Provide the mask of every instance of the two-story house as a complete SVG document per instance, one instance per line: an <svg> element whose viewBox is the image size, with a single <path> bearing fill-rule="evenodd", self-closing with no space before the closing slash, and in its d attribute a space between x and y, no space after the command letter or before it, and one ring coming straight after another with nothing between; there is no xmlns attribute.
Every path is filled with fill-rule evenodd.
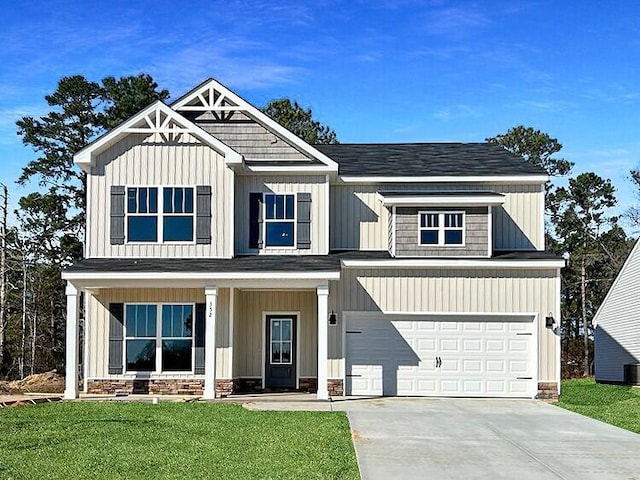
<svg viewBox="0 0 640 480"><path fill-rule="evenodd" d="M564 262L544 251L544 198L545 172L496 145L451 143L309 145L218 82L209 79L170 105L155 103L77 153L74 160L87 173L87 214L85 259L62 273L67 282L67 374L65 397L76 398L80 372L85 393L194 393L209 398L245 391L308 390L325 400L331 395L461 396L514 397L556 396L560 377L560 344L556 328L560 314L560 270ZM84 298L84 343L79 361L79 298Z"/></svg>

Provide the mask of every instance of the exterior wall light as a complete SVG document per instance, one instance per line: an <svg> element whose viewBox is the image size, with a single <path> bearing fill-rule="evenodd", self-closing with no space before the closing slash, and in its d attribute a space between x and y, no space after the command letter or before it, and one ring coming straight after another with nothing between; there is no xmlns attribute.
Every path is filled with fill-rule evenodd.
<svg viewBox="0 0 640 480"><path fill-rule="evenodd" d="M555 324L555 320L552 314L550 312L545 318L546 329L547 328L553 328L554 324Z"/></svg>
<svg viewBox="0 0 640 480"><path fill-rule="evenodd" d="M330 326L334 326L337 325L337 315L333 309L329 315L329 317L328 322Z"/></svg>

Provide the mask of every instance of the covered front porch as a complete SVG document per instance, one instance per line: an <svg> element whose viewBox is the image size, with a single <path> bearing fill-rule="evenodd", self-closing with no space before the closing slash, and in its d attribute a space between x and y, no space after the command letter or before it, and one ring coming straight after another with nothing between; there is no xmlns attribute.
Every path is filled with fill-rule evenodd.
<svg viewBox="0 0 640 480"><path fill-rule="evenodd" d="M333 264L312 271L285 271L279 270L244 272L154 271L153 262L113 260L119 271L108 271L104 267L98 270L96 263L65 271L62 276L67 280L67 334L65 399L77 398L80 391L89 394L147 393L156 395L169 394L190 394L212 399L243 392L313 391L318 399L327 400L331 394L342 395L342 380L329 378L329 281L339 280L340 272ZM183 260L189 267L192 262Z"/></svg>

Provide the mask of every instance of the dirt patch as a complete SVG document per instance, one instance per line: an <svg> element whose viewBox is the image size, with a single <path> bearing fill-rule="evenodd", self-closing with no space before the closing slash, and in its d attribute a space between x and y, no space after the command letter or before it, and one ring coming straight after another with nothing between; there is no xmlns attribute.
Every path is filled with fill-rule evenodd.
<svg viewBox="0 0 640 480"><path fill-rule="evenodd" d="M356 442L361 442L365 440L366 440L366 438L362 436L360 432L358 430L352 429L351 432L353 441Z"/></svg>
<svg viewBox="0 0 640 480"><path fill-rule="evenodd" d="M35 393L62 393L64 390L64 377L54 370L52 371L28 376L21 380L0 382L0 394L6 394Z"/></svg>

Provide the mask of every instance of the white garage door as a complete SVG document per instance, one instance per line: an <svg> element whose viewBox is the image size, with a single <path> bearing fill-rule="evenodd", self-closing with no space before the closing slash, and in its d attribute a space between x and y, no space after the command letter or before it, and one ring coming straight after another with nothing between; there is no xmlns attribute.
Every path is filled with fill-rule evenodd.
<svg viewBox="0 0 640 480"><path fill-rule="evenodd" d="M535 347L532 317L440 317L436 320L426 317L390 317L366 314L347 318L346 333L346 395L450 396L505 397L533 397L537 391L535 376Z"/></svg>

